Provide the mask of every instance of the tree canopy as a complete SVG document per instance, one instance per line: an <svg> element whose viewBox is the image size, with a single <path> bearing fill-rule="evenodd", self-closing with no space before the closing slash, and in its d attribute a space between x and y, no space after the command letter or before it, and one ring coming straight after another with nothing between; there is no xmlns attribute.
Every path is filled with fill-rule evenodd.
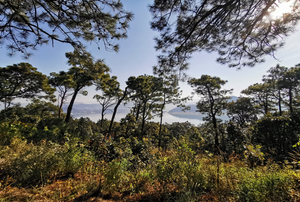
<svg viewBox="0 0 300 202"><path fill-rule="evenodd" d="M263 114L267 114L269 112L274 110L274 101L272 101L273 90L269 83L265 83L261 84L262 83L258 83L251 85L246 89L241 92L242 93L251 97L252 97L253 101L256 105L254 106L257 107Z"/></svg>
<svg viewBox="0 0 300 202"><path fill-rule="evenodd" d="M73 80L71 88L73 89L72 97L68 107L65 121L68 122L70 119L72 108L76 98L79 92L84 88L92 85L97 83L98 84L109 78L108 71L109 73L109 67L105 65L102 60L98 60L94 61L94 59L90 54L86 52L82 54L78 51L75 50L74 52L69 52L65 54L68 59L68 63L71 67L67 73L62 72L59 74L65 74L69 75L72 80Z"/></svg>
<svg viewBox="0 0 300 202"><path fill-rule="evenodd" d="M144 132L144 125L146 120L150 115L151 117L151 111L155 111L159 110L159 105L157 104L160 100L161 102L161 97L163 94L163 82L162 78L156 77L149 75L140 75L142 76L135 77L133 76L129 77L127 82L126 83L131 93L130 98L136 105L136 109L134 109L136 112L136 120L138 120L140 113L140 108L141 110L142 123L142 127L141 131Z"/></svg>
<svg viewBox="0 0 300 202"><path fill-rule="evenodd" d="M192 78L187 82L201 98L197 103L197 111L203 113L207 113L207 117L202 118L207 121L211 121L214 127L215 133L215 145L218 149L219 143L219 133L217 123L218 121L216 116L222 115L227 106L228 100L231 98L227 95L232 93L233 89L227 90L221 90L222 86L228 82L217 77L213 77L208 75L202 75L200 79Z"/></svg>
<svg viewBox="0 0 300 202"><path fill-rule="evenodd" d="M294 3L290 13L285 14L283 18L273 18L269 15L278 6L276 0L230 0L226 1L222 0L203 0L199 1L193 0L155 0L153 4L149 7L153 17L151 24L151 28L160 32L160 36L156 38L156 49L163 53L158 56L159 64L155 71L165 71L170 72L187 69L187 61L194 52L204 50L210 52L217 51L220 56L217 61L222 64L227 64L231 67L253 66L257 63L263 62L265 55L271 55L273 58L276 50L283 45L282 37L287 35L293 31L296 24L300 20L299 9L299 1L293 0L286 0L281 2L293 1Z"/></svg>
<svg viewBox="0 0 300 202"><path fill-rule="evenodd" d="M106 49L117 51L119 46L113 43L114 38L118 40L126 37L126 31L129 26L129 22L133 17L132 13L125 11L121 2L114 0L81 0L77 1L69 0L55 0L51 1L47 0L34 0L30 1L16 0L0 0L0 44L6 43L10 55L16 52L22 52L26 58L30 55L29 49L35 49L38 45L42 45L51 41L53 46L54 41L71 44L75 48L79 50L83 48L83 41L95 41L100 49L98 42L102 41Z"/></svg>
<svg viewBox="0 0 300 202"><path fill-rule="evenodd" d="M16 98L26 98L24 99L33 98L49 98L54 99L53 94L55 89L51 88L48 82L47 76L38 71L35 67L27 63L20 63L1 68L0 69L0 101L5 103L5 108L9 106L10 102Z"/></svg>

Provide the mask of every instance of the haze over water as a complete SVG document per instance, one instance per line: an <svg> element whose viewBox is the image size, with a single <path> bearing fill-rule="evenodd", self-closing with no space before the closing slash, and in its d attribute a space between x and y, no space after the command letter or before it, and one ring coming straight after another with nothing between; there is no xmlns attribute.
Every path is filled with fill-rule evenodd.
<svg viewBox="0 0 300 202"><path fill-rule="evenodd" d="M197 126L199 124L203 122L201 119L202 118L197 119L193 118L183 118L174 116L166 112L165 114L164 112L163 123L167 123L170 124L174 122L185 122L187 121ZM91 119L92 121L97 122L101 117L101 115L99 114L84 114L80 115L74 116L74 118L87 117ZM115 121L119 121L126 116L126 113L117 113L115 119ZM157 116L152 119L149 121L160 122L160 118ZM113 114L109 113L105 115L106 120L107 119L110 120L112 115ZM200 114L199 115L200 117Z"/></svg>

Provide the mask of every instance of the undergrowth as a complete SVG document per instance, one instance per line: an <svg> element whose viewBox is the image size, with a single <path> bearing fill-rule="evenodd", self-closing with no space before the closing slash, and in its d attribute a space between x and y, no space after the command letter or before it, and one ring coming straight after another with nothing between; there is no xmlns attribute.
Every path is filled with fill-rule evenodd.
<svg viewBox="0 0 300 202"><path fill-rule="evenodd" d="M92 152L74 140L70 140L62 145L48 141L42 141L38 144L29 143L16 136L11 141L10 145L1 148L1 174L0 195L1 201L75 201L79 198L85 196L90 200L99 201L111 200L118 201L200 201L239 201L243 202L284 201L292 201L299 200L300 189L299 185L300 175L297 171L288 166L281 167L274 163L270 162L263 166L250 167L247 161L234 156L230 157L228 161L224 161L221 156L207 153L203 154L196 154L188 145L187 141L183 138L174 142L173 146L164 151L157 149L149 150L153 159L145 164L138 155L133 155L128 147L125 153L121 144L116 150L120 155L109 162L94 157ZM133 166L134 162L140 166Z"/></svg>

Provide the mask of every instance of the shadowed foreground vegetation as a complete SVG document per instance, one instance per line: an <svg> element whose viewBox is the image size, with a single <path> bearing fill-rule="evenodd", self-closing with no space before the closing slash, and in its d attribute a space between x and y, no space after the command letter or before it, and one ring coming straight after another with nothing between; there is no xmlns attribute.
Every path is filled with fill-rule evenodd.
<svg viewBox="0 0 300 202"><path fill-rule="evenodd" d="M21 121L8 122L8 115L1 124L1 147L0 151L1 183L0 195L1 201L260 201L300 201L300 173L297 166L300 156L297 152L297 141L285 155L276 153L277 145L252 144L253 136L262 122L268 120L268 124L279 124L281 119L269 115L260 119L251 127L244 130L244 135L232 137L233 122L222 124L224 131L220 130L220 148L215 152L213 135L210 134L214 127L208 123L196 127L189 123L182 123L164 124L161 136L161 147L158 147L158 138L159 123L147 122L145 126L147 132L142 133L138 127L134 127L123 118L120 123L115 123L114 133L110 135L99 132L109 127L109 121L95 123L86 118L71 120L67 128L64 122L49 115L46 126L41 126L44 120L40 119L37 124L24 121L28 116L19 117L10 115ZM288 119L284 119L284 125L288 125ZM29 109L20 107L17 111ZM39 118L31 114L31 119ZM274 153L267 153L268 149Z"/></svg>

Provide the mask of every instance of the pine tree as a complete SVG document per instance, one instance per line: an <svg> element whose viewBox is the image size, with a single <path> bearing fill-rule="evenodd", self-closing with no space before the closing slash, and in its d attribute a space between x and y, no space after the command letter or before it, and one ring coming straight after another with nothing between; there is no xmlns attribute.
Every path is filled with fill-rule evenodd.
<svg viewBox="0 0 300 202"><path fill-rule="evenodd" d="M30 56L29 49L35 49L38 45L42 45L51 42L53 47L54 42L58 42L70 44L78 51L83 49L83 41L93 41L97 43L100 50L100 41L102 41L106 49L117 51L119 46L114 43L114 38L118 40L126 37L126 31L133 17L132 13L126 11L123 7L122 3L118 0L80 0L76 1L72 0L32 0L28 1L20 0L0 0L0 44L6 44L10 55L16 52L22 52L26 58Z"/></svg>
<svg viewBox="0 0 300 202"><path fill-rule="evenodd" d="M217 51L220 56L217 61L222 64L227 64L231 67L253 66L258 63L263 62L265 55L270 55L274 57L274 52L283 45L282 37L291 33L300 18L299 6L300 2L296 0L286 0L282 2L294 1L292 11L281 18L271 18L270 14L277 6L277 0L202 0L198 1L194 0L155 0L153 4L149 7L153 17L151 25L153 29L161 33L156 39L156 49L163 53L158 56L159 64L159 71L175 71L187 69L188 66L187 61L195 51L209 51L207 52Z"/></svg>

